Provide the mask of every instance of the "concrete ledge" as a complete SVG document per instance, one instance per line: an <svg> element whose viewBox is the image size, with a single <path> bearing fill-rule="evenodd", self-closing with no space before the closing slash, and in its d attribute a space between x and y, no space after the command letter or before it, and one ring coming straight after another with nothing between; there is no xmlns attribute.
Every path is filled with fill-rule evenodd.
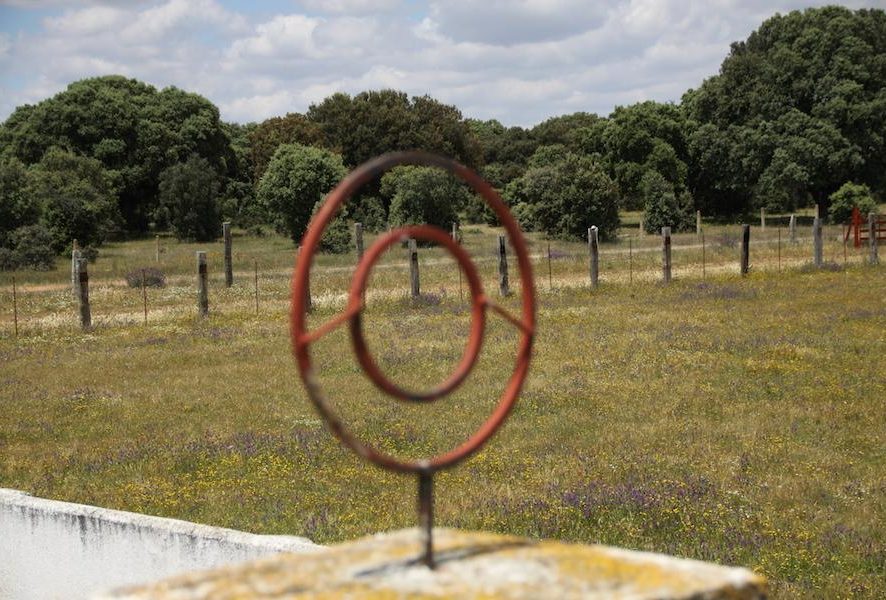
<svg viewBox="0 0 886 600"><path fill-rule="evenodd" d="M444 529L435 529L435 545L439 566L433 572L415 561L419 547L418 530L410 529L371 537L331 547L327 551L307 556L280 555L237 566L181 576L148 586L122 590L100 597L96 600L179 600L253 598L257 599L314 597L331 598L369 597L374 598L427 597L483 598L592 598L746 600L766 598L766 580L747 570L660 555L600 546L590 546Z"/></svg>
<svg viewBox="0 0 886 600"><path fill-rule="evenodd" d="M86 598L97 592L117 586L148 582L195 569L206 569L257 558L281 552L309 552L321 548L305 538L290 536L263 536L183 521L38 498L19 491L0 488L0 598L15 600L35 598Z"/></svg>

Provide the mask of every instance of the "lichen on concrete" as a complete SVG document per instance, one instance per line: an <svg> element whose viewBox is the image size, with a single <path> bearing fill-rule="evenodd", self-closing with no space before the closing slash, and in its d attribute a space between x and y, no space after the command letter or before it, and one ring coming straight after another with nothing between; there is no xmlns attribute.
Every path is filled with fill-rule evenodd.
<svg viewBox="0 0 886 600"><path fill-rule="evenodd" d="M582 545L445 529L434 530L437 568L431 571L418 561L419 531L410 529L364 538L309 555L285 554L235 566L181 576L151 585L121 590L99 597L103 600L230 600L242 598L449 598L582 598L751 600L765 598L766 580L747 570L661 555L595 545Z"/></svg>

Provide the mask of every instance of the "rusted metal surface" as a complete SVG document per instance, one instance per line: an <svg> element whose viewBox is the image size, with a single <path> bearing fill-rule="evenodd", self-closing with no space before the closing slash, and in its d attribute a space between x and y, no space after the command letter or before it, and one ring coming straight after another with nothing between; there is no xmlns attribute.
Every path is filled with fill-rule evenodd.
<svg viewBox="0 0 886 600"><path fill-rule="evenodd" d="M434 565L431 538L433 519L432 477L436 471L455 465L477 451L500 427L514 406L528 371L535 328L535 298L531 264L525 240L515 220L495 190L472 170L450 159L421 152L403 152L383 155L356 168L331 192L312 220L302 241L301 260L296 261L293 279L290 328L293 354L308 394L318 411L341 442L362 457L392 471L417 474L419 481L419 521L424 534L424 563L430 567ZM514 249L521 275L522 314L517 316L490 300L484 292L480 278L468 254L449 233L435 226L420 225L397 228L382 235L367 249L357 265L344 311L313 330L307 329L305 293L309 285L311 259L318 250L322 234L342 205L366 183L397 165L435 166L462 179L482 197L502 223ZM406 402L430 402L450 393L460 386L471 371L482 347L487 309L492 310L517 328L521 334L513 370L495 409L475 433L455 448L437 456L408 460L400 459L382 452L355 437L338 418L314 375L310 351L311 344L343 324L348 323L356 358L369 379L386 394ZM386 378L369 352L363 336L362 317L366 285L373 266L388 247L407 239L419 239L439 244L452 255L464 273L471 296L472 318L470 333L460 361L450 376L435 388L423 391L406 390Z"/></svg>

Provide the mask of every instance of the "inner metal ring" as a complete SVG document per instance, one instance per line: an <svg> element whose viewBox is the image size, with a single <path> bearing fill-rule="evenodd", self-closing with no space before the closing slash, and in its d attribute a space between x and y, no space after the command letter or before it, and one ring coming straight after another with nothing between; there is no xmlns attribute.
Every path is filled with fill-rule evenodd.
<svg viewBox="0 0 886 600"><path fill-rule="evenodd" d="M443 230L435 226L417 225L392 230L375 241L362 258L355 273L350 291L349 305L353 306L361 303L371 268L386 249L406 238L420 239L441 244L453 255L466 275L472 298L472 312L471 329L461 360L451 375L440 385L426 392L408 391L391 382L381 371L369 351L363 336L361 311L354 312L350 319L350 332L357 358L367 376L381 389L392 396L409 401L431 401L450 393L462 383L473 367L481 350L485 325L485 310L486 304L481 282L474 265L467 253Z"/></svg>

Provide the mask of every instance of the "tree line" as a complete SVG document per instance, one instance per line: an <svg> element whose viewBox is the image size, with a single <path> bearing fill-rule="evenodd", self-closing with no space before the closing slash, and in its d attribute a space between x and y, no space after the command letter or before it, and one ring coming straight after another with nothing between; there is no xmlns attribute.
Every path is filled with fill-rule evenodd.
<svg viewBox="0 0 886 600"><path fill-rule="evenodd" d="M642 102L617 108L607 117L581 112L551 118L529 129L465 118L458 109L427 96L415 97L393 90L331 95L305 111L246 125L222 122L217 107L203 97L172 87L160 90L136 80L114 75L82 80L38 104L19 106L0 128L0 267L51 265L53 255L68 250L72 239L94 247L109 239L169 230L181 239L206 240L217 237L222 219L256 230L269 224L298 241L319 201L350 169L380 153L417 148L450 156L479 171L503 195L524 228L563 238L582 238L589 224L596 224L603 239L615 237L619 209L644 210L646 229L690 227L696 209L711 217L733 218L761 207L775 213L811 205L834 206L833 219L843 219L853 204L868 210L886 190L886 11L875 9L852 10L830 6L772 16L744 41L733 44L718 73L685 93L679 103ZM370 230L398 224L425 222L447 227L454 221L494 222L494 216L460 183L433 169L404 166L369 184L335 221L323 241L327 251L340 251L348 247L348 221L360 221Z"/></svg>

